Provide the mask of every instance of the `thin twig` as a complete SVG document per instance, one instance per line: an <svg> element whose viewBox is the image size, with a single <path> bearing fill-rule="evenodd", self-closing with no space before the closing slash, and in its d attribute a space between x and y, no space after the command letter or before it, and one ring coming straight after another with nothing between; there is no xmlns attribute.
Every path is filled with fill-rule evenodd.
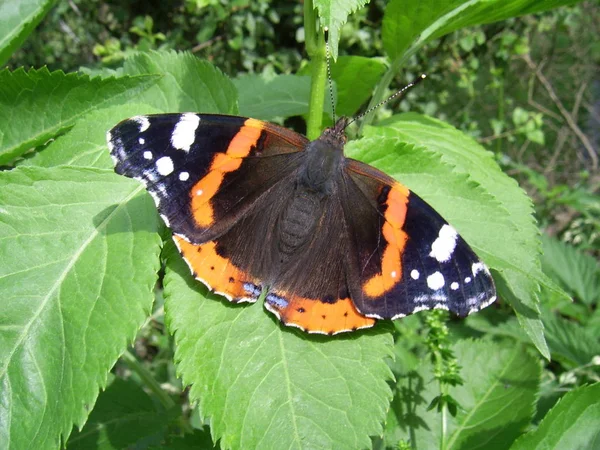
<svg viewBox="0 0 600 450"><path fill-rule="evenodd" d="M591 161L593 170L597 170L598 166L598 157L593 146L586 135L581 130L569 112L565 108L553 89L553 87L549 81L530 58L529 54L523 55L523 58L526 63L535 74L546 90L548 94L555 104L571 129L579 139L586 150Z"/></svg>
<svg viewBox="0 0 600 450"><path fill-rule="evenodd" d="M555 146L555 150L549 162L544 170L544 174L547 176L554 170L557 160L567 139L570 133L567 127L563 127L559 130Z"/></svg>
<svg viewBox="0 0 600 450"><path fill-rule="evenodd" d="M576 95L575 102L574 106L571 112L571 114L574 120L577 121L578 117L578 113L581 105L582 97L583 99L583 94L587 88L588 84L588 80L582 82L580 86Z"/></svg>
<svg viewBox="0 0 600 450"><path fill-rule="evenodd" d="M192 54L200 51L223 39L223 35L219 35L209 40L196 45L191 50Z"/></svg>

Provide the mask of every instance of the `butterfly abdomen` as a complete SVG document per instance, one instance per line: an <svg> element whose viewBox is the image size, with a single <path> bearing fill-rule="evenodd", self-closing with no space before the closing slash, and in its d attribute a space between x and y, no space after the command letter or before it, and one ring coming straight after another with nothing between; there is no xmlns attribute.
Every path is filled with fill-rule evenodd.
<svg viewBox="0 0 600 450"><path fill-rule="evenodd" d="M295 253L309 244L315 229L323 213L323 194L319 192L311 191L302 188L298 185L291 200L284 208L277 224L277 230L278 240L275 241L277 249L280 254L280 262L284 262Z"/></svg>

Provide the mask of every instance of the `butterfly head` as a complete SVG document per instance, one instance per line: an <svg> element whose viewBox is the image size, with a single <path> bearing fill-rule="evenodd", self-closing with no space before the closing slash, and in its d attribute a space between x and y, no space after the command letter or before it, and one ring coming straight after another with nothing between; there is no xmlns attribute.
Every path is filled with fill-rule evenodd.
<svg viewBox="0 0 600 450"><path fill-rule="evenodd" d="M342 117L338 119L333 127L327 128L324 130L319 139L325 142L330 145L334 148L343 148L347 140L344 131L348 124L349 120L347 117Z"/></svg>

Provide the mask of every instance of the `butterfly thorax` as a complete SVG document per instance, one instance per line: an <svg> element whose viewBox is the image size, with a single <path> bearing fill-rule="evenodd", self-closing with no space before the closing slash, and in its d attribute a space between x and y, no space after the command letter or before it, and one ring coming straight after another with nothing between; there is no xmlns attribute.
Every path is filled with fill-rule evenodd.
<svg viewBox="0 0 600 450"><path fill-rule="evenodd" d="M310 246L311 239L322 217L329 198L335 193L337 180L341 173L344 161L343 146L345 139L342 129L338 130L334 127L325 130L319 138L309 143L306 148L302 165L299 169L298 176L291 199L287 202L278 222L278 233L279 239L277 245L280 256L280 262L284 263L291 256Z"/></svg>

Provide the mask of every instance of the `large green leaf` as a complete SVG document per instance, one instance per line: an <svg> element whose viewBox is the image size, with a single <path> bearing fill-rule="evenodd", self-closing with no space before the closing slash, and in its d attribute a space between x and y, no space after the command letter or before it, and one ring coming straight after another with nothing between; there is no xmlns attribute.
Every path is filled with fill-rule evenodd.
<svg viewBox="0 0 600 450"><path fill-rule="evenodd" d="M194 111L224 113L236 112L235 88L229 79L213 66L186 53L164 52L153 52L138 55L126 61L120 73L137 77L151 73L160 78L151 88L140 93L126 103L93 111L79 119L75 126L66 134L57 138L42 151L22 164L27 165L38 165L47 167L61 165L74 165L82 167L112 168L113 164L106 147L106 132L121 120L137 115L183 111Z"/></svg>
<svg viewBox="0 0 600 450"><path fill-rule="evenodd" d="M560 450L564 449L593 450L600 448L600 382L590 386L581 387L568 392L552 409L542 421L537 429L518 439L511 448L511 450L549 450L553 449Z"/></svg>
<svg viewBox="0 0 600 450"><path fill-rule="evenodd" d="M329 30L329 42L333 59L337 59L341 28L347 21L349 15L368 3L368 0L313 0L314 7L317 9L320 21L321 28L327 27Z"/></svg>
<svg viewBox="0 0 600 450"><path fill-rule="evenodd" d="M168 266L165 278L166 316L170 331L175 334L178 372L185 384L191 384L190 399L197 403L201 417L209 418L213 437L221 440L222 448L300 449L305 448L331 449L365 448L370 445L369 435L382 434L382 424L392 393L386 382L392 377L385 360L392 352L392 335L380 327L363 332L334 337L308 335L293 328L284 327L258 303L253 305L231 305L219 296L209 295L204 287L192 278L186 265L170 243L167 253Z"/></svg>
<svg viewBox="0 0 600 450"><path fill-rule="evenodd" d="M591 363L593 358L600 355L600 341L589 331L577 323L551 313L545 310L543 316L543 321L545 328L545 333L553 358L560 360L568 368L573 368Z"/></svg>
<svg viewBox="0 0 600 450"><path fill-rule="evenodd" d="M413 54L422 46L429 41L464 27L495 22L518 16L542 11L576 3L580 0L429 0L419 1L391 0L386 9L383 23L382 36L385 50L390 58L394 60Z"/></svg>
<svg viewBox="0 0 600 450"><path fill-rule="evenodd" d="M530 337L544 356L549 357L537 306L537 294L541 283L549 283L541 270L539 260L540 247L537 227L532 216L532 203L513 179L504 174L495 162L491 153L486 151L472 139L447 124L421 115L411 113L394 116L378 127L367 128L364 139L347 145L351 154L389 173L425 199L456 227L478 254L496 273L497 286L502 298L511 302Z"/></svg>
<svg viewBox="0 0 600 450"><path fill-rule="evenodd" d="M159 264L158 255L160 241L157 234L157 215L149 198L137 182L125 180L108 171L88 170L63 167L51 169L24 167L0 174L0 342L0 441L4 448L58 448L67 438L74 424L81 426L92 408L100 388L106 384L108 371L132 339L150 311Z"/></svg>
<svg viewBox="0 0 600 450"><path fill-rule="evenodd" d="M429 361L422 362L416 371L410 371L399 377L396 389L397 394L393 401L386 425L385 440L388 447L393 447L400 441L410 442L413 448L432 449L440 447L442 420L446 420L445 448L449 450L460 449L471 450L475 449L504 450L520 433L527 426L534 414L536 397L541 371L540 363L520 346L478 341L464 340L454 345L453 349L461 369L460 373L465 385L449 388L448 392L458 403L459 407L455 418L448 413L445 418L435 409L427 411L427 407L436 396L440 395L439 385L433 377L433 367Z"/></svg>
<svg viewBox="0 0 600 450"><path fill-rule="evenodd" d="M257 74L246 74L234 79L239 96L239 112L242 116L268 120L308 114L308 103L310 92L310 77L291 75L280 75L267 79Z"/></svg>
<svg viewBox="0 0 600 450"><path fill-rule="evenodd" d="M542 260L544 270L558 279L569 291L574 293L579 300L589 305L597 304L600 300L600 267L597 260L591 256L579 251L573 247L568 245L553 238L543 235L542 240L544 254Z"/></svg>
<svg viewBox="0 0 600 450"><path fill-rule="evenodd" d="M237 94L234 84L222 72L209 62L199 59L192 54L187 52L178 53L174 51L164 52L154 52L140 53L126 60L122 69L123 75L161 74L161 80L135 99L135 103L143 103L158 109L162 112L200 112L207 113L216 112L224 114L237 114Z"/></svg>
<svg viewBox="0 0 600 450"><path fill-rule="evenodd" d="M65 74L61 71L51 72L45 68L26 72L21 69L11 72L7 70L0 71L0 165L9 163L33 147L43 144L49 139L69 129L79 119L88 113L118 103L125 103L156 82L158 77L149 75L133 77L109 78L96 78L90 79L87 75Z"/></svg>
<svg viewBox="0 0 600 450"><path fill-rule="evenodd" d="M162 440L168 426L169 418L167 412L156 405L152 398L137 384L130 380L115 378L105 391L101 393L83 429L72 434L66 446L70 450L83 450L100 449L104 450L132 448L137 442L145 447L153 441L157 446Z"/></svg>
<svg viewBox="0 0 600 450"><path fill-rule="evenodd" d="M23 42L48 12L56 2L55 0L5 0L0 3L0 66L4 65L13 53Z"/></svg>
<svg viewBox="0 0 600 450"><path fill-rule="evenodd" d="M111 168L115 165L110 157L106 143L106 132L120 121L137 115L158 113L162 111L146 104L128 103L129 104L110 107L90 113L77 122L75 126L66 134L58 137L42 151L38 152L32 157L23 161L20 166L35 166L50 167L65 165L81 167Z"/></svg>

